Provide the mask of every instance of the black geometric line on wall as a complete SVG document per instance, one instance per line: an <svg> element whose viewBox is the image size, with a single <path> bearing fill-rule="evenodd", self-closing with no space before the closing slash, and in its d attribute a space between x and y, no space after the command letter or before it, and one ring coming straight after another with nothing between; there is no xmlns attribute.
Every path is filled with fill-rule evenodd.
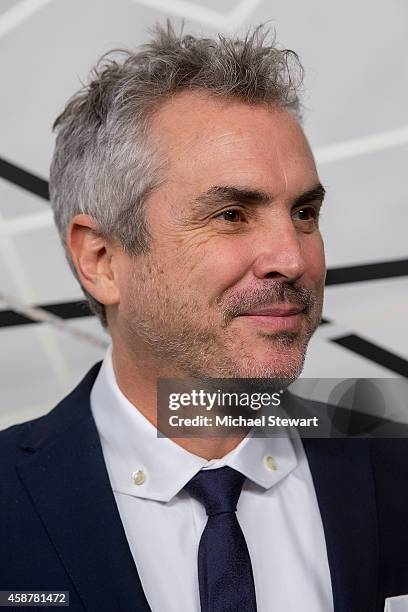
<svg viewBox="0 0 408 612"><path fill-rule="evenodd" d="M357 354L404 377L408 377L408 361L356 334L351 334L331 339L331 341Z"/></svg>
<svg viewBox="0 0 408 612"><path fill-rule="evenodd" d="M93 316L86 302L84 301L76 301L72 302L56 303L41 305L37 307L65 320L69 319ZM6 310L0 310L0 327L6 327L30 324L38 323L41 321L35 321L20 313L8 309Z"/></svg>
<svg viewBox="0 0 408 612"><path fill-rule="evenodd" d="M408 275L408 258L401 260L396 260L367 264L335 268L331 268L327 271L326 286L382 279L398 277Z"/></svg>
<svg viewBox="0 0 408 612"><path fill-rule="evenodd" d="M49 190L47 181L16 165L4 159L0 158L0 177L46 200L49 200Z"/></svg>
<svg viewBox="0 0 408 612"><path fill-rule="evenodd" d="M12 310L2 310L0 313L0 328L5 327L19 326L29 324L33 324L38 322Z"/></svg>

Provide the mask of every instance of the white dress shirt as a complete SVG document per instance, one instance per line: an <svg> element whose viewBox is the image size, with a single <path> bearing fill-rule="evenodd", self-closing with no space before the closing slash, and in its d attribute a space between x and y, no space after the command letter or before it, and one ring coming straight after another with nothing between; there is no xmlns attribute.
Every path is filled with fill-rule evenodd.
<svg viewBox="0 0 408 612"><path fill-rule="evenodd" d="M237 507L237 517L246 539L253 569L258 612L333 612L331 582L324 533L311 474L301 440L285 438L253 438L248 436L232 451L219 460L208 461L187 451L169 439L157 437L155 427L127 400L118 387L112 365L111 349L109 348L91 393L91 407L101 441L104 457L112 488L127 538L151 612L200 612L197 560L199 541L207 520L204 507L182 489L199 470L228 465L244 474L246 478Z"/></svg>

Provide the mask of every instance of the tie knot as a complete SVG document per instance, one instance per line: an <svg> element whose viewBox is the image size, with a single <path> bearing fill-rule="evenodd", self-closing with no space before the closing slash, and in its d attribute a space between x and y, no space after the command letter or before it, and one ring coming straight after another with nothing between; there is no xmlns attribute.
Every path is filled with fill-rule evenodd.
<svg viewBox="0 0 408 612"><path fill-rule="evenodd" d="M201 470L185 485L185 489L196 499L204 505L207 515L211 516L222 513L229 512L235 512L237 504L245 478L245 476L239 472L228 466L216 469Z"/></svg>

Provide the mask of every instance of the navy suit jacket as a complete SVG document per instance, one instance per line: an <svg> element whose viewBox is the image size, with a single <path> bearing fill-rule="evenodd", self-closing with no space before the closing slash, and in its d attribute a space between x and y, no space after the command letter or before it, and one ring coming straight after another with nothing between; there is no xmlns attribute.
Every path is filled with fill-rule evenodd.
<svg viewBox="0 0 408 612"><path fill-rule="evenodd" d="M74 391L46 416L8 429L0 433L0 590L27 590L70 591L70 611L117 612L150 612L126 538L107 474L99 438L90 408L90 391L101 364L96 364ZM408 593L408 439L312 439L303 439L314 483L324 528L333 592L335 612L383 612L385 597Z"/></svg>

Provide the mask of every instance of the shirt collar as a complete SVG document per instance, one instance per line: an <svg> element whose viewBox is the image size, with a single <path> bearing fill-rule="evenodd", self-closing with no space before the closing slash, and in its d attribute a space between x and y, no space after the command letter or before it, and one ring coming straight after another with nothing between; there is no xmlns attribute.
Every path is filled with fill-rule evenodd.
<svg viewBox="0 0 408 612"><path fill-rule="evenodd" d="M133 496L166 502L171 500L200 469L213 469L227 465L239 471L249 479L265 489L270 488L293 471L297 464L296 454L291 441L288 437L275 437L253 438L250 433L238 446L222 458L210 461L189 452L168 438L157 437L157 430L124 395L117 384L112 364L112 351L109 347L92 389L90 399L92 412L101 441L103 451L113 491ZM134 482L141 481L139 485Z"/></svg>

